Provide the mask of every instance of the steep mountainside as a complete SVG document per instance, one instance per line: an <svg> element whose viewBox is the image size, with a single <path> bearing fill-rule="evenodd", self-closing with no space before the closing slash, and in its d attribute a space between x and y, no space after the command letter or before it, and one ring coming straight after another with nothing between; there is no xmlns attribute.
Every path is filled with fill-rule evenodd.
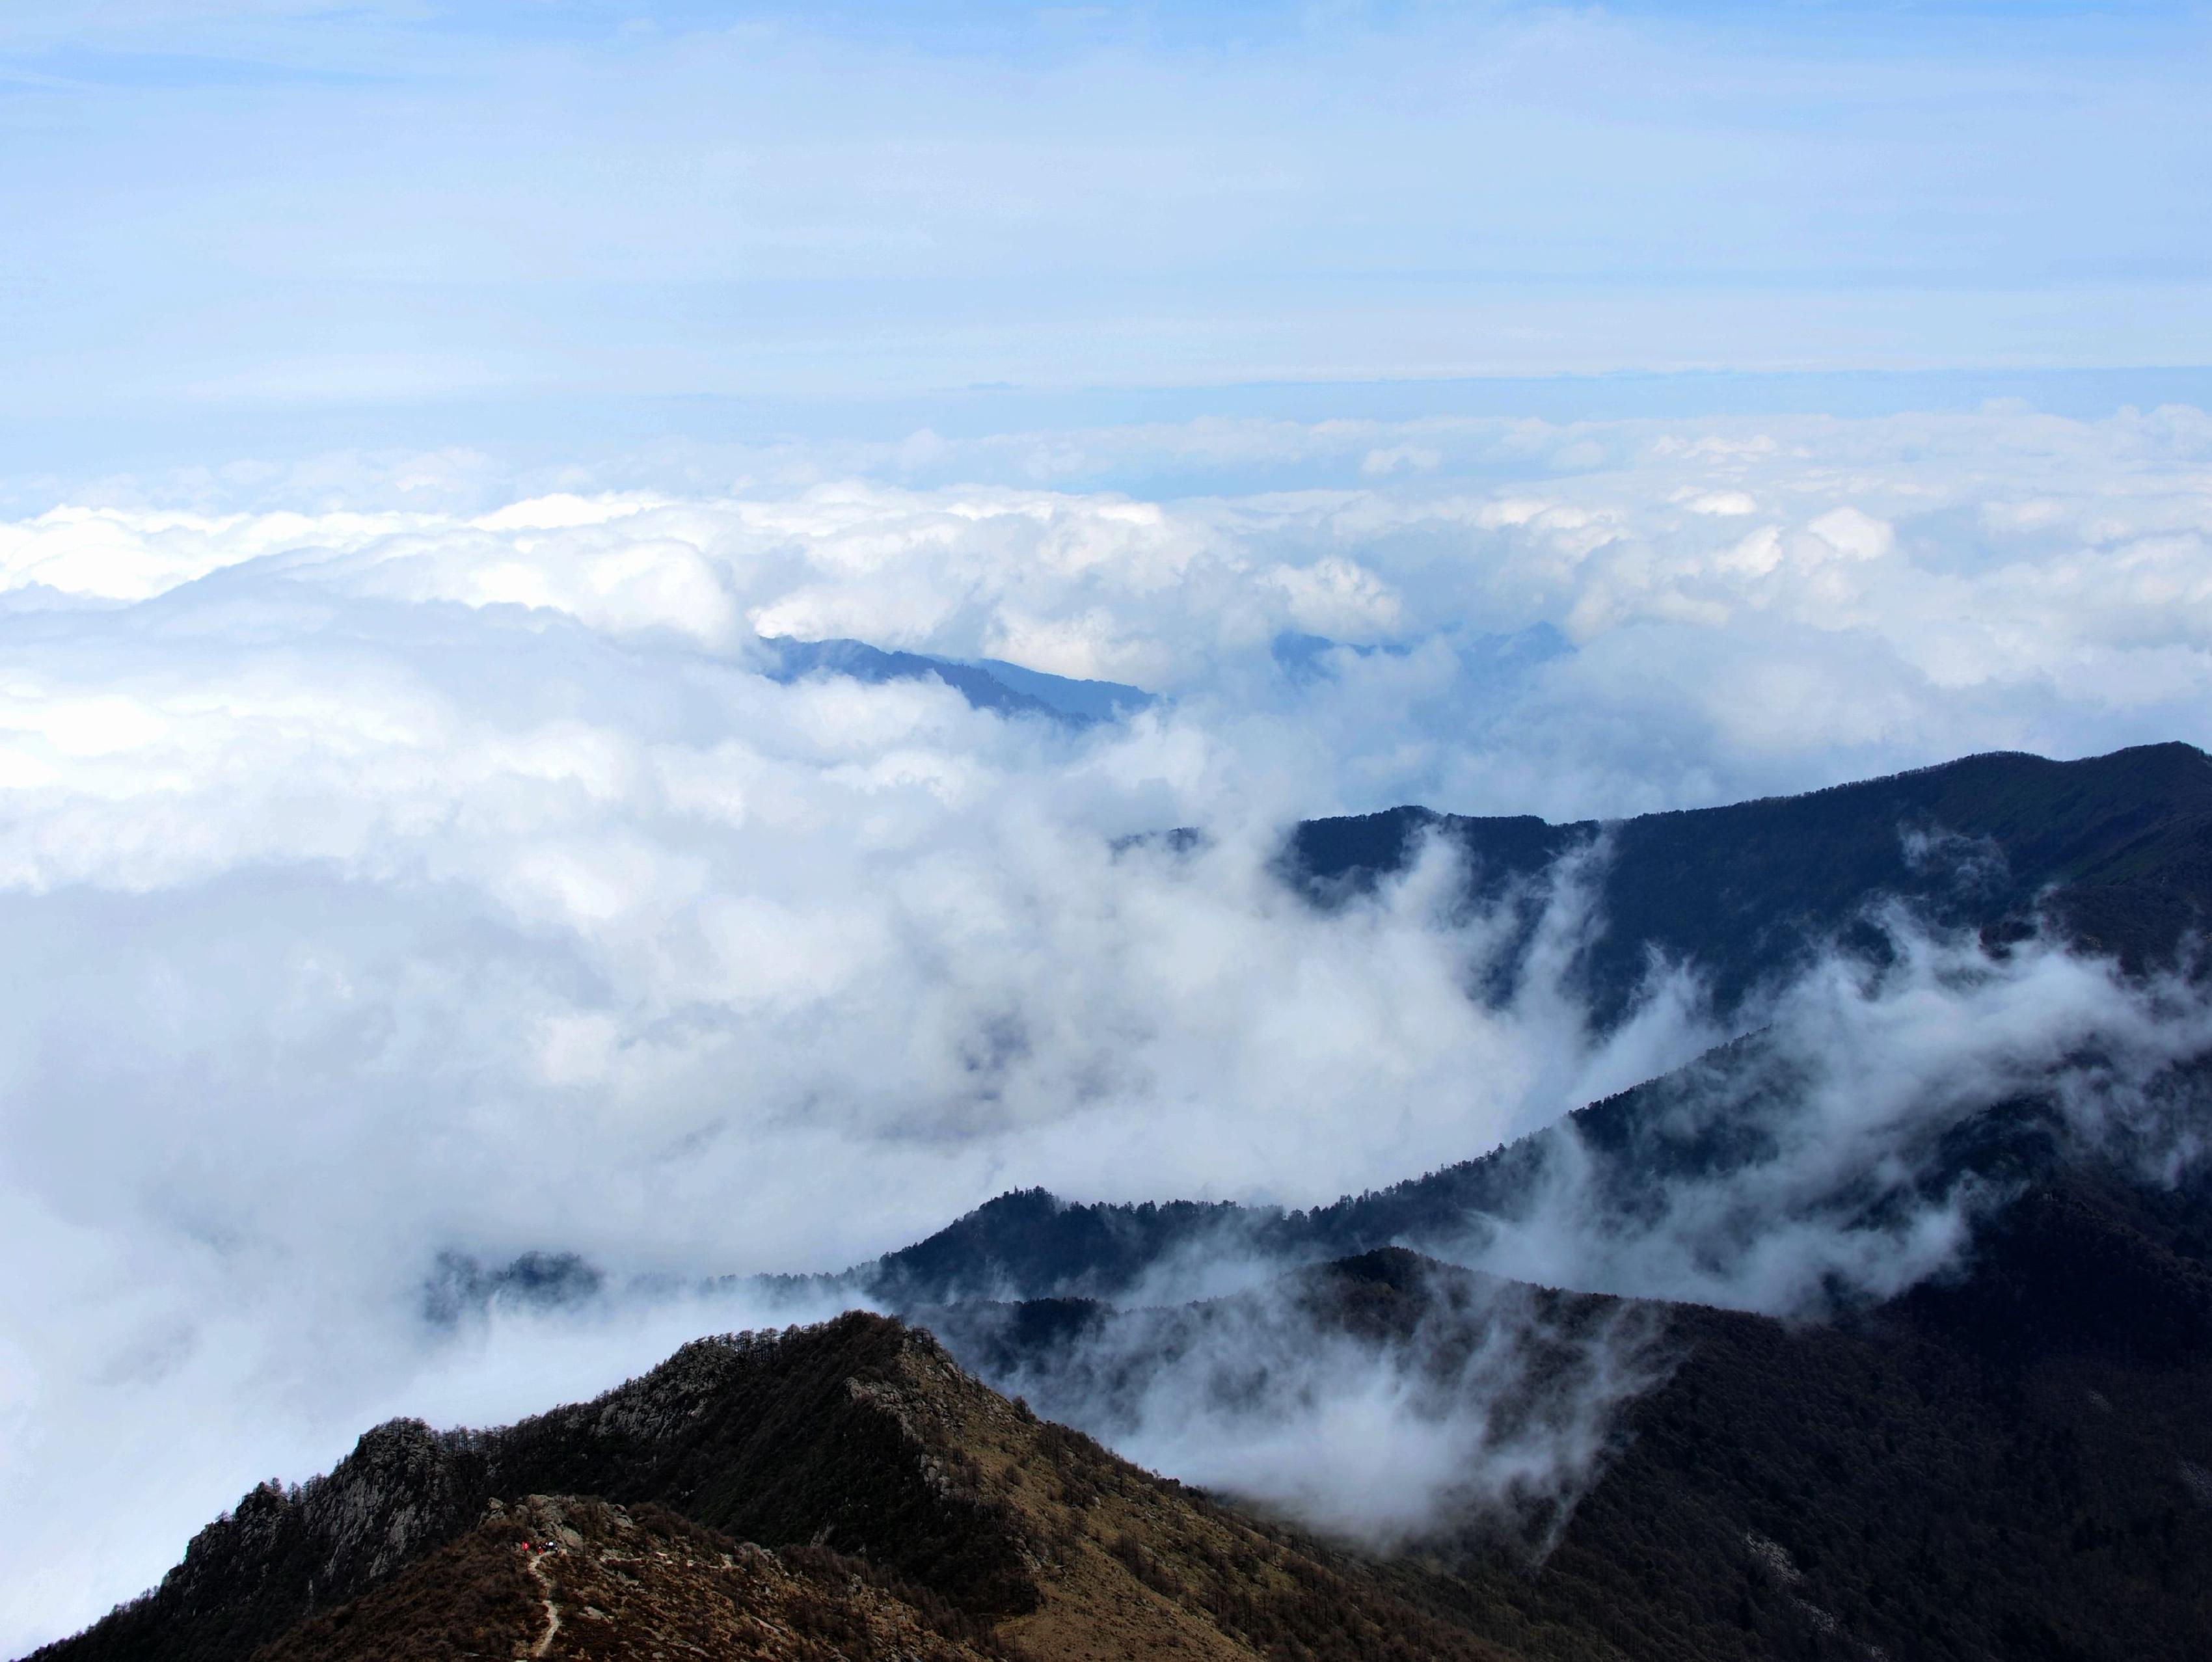
<svg viewBox="0 0 2212 1662"><path fill-rule="evenodd" d="M232 1514L204 1530L161 1587L54 1655L188 1658L243 1655L312 1610L350 1598L477 1522L491 1499L562 1493L673 1504L697 1522L765 1544L811 1543L862 1552L981 1613L1033 1609L1038 1597L1022 1533L967 1463L947 1464L903 1409L903 1392L933 1367L958 1376L932 1344L877 1318L857 1315L805 1332L702 1339L607 1397L488 1433L436 1432L414 1421L374 1428L330 1475L289 1493L267 1485L246 1495Z"/></svg>
<svg viewBox="0 0 2212 1662"><path fill-rule="evenodd" d="M1170 1653L1211 1658L1493 1659L1510 1654L1603 1655L1565 1633L1537 1650L1492 1644L1452 1609L1456 1592L1431 1574L1367 1563L1139 1471L1077 1433L1041 1420L965 1375L929 1335L857 1313L815 1328L695 1342L654 1371L601 1398L489 1433L437 1433L413 1422L378 1427L330 1474L290 1492L264 1486L198 1536L161 1586L76 1637L36 1653L40 1662L249 1658L352 1655L387 1620L445 1632L513 1621L518 1608L502 1526L484 1524L494 1501L580 1494L631 1507L658 1501L706 1528L779 1550L823 1548L866 1561L870 1586L949 1642L1045 1658L1124 1659ZM761 1617L770 1590L692 1586L687 1572L654 1599L712 1609L699 1619L733 1623ZM817 1575L821 1562L787 1550L780 1574ZM580 1580L573 1596L609 1610Z"/></svg>
<svg viewBox="0 0 2212 1662"><path fill-rule="evenodd" d="M1219 1255L1256 1256L1286 1265L1349 1256L1396 1244L1457 1257L1498 1228L1530 1220L1571 1176L1583 1220L1595 1230L1633 1233L1685 1179L1711 1186L1771 1158L1800 1110L1789 1094L1794 1058L1762 1033L1711 1052L1689 1066L1577 1111L1562 1121L1475 1159L1306 1211L1217 1203L1069 1204L1040 1189L1003 1195L922 1241L829 1281L896 1309L917 1309L974 1299L1121 1298L1165 1263ZM1933 1204L1954 1196L1990 1197L2066 1166L2080 1138L2066 1120L2057 1082L2045 1094L1996 1098L1972 1113L1901 1127L1882 1154L1884 1183L1843 1182L1833 1194L1805 1197L1806 1215L1838 1228L1889 1228L1902 1198ZM2167 1097L2170 1117L2212 1117L2212 1061L2202 1059L2163 1071L2147 1086Z"/></svg>
<svg viewBox="0 0 2212 1662"><path fill-rule="evenodd" d="M1291 1289L1164 1313L1073 1301L940 1311L931 1318L963 1359L1043 1407L1105 1422L1160 1375L1182 1375L1171 1403L1240 1384L1243 1358L1292 1356L1330 1331L1360 1334L1406 1368L1455 1380L1467 1350L1517 1321L1540 1347L1516 1388L1558 1396L1578 1390L1577 1335L1642 1315L1641 1346L1660 1382L1626 1406L1589 1483L1538 1567L1523 1556L1529 1518L1501 1537L1494 1518L1425 1550L1460 1591L1462 1618L1481 1633L1644 1658L1893 1657L2015 1659L2194 1658L2212 1645L2212 1195L2142 1189L2115 1173L2074 1172L2033 1186L1983 1234L1968 1273L1824 1325L1790 1325L1747 1313L1521 1290L1503 1304L1483 1278L1392 1251L1303 1272Z"/></svg>
<svg viewBox="0 0 2212 1662"><path fill-rule="evenodd" d="M1495 1419L1585 1388L1589 1339L1629 1328L1651 1368L1565 1507L1457 1512L1401 1555L1374 1560L1151 1476L968 1377L928 1336L870 1315L771 1337L703 1341L607 1397L494 1433L438 1435L411 1424L379 1428L332 1474L291 1494L263 1489L200 1535L159 1590L39 1659L261 1657L266 1662L530 1653L609 1657L705 1654L1127 1659L1170 1653L1218 1658L1862 1659L1869 1656L2099 1662L2203 1656L2212 1632L2212 1272L2203 1192L2148 1196L2110 1173L2038 1184L1985 1232L1968 1274L1823 1325L1513 1287L1392 1250L1303 1272L1278 1295L1240 1301L1312 1340L1332 1333L1448 1382L1510 1321L1534 1337L1533 1366L1484 1405ZM1206 1330L1252 1319L1233 1301L1163 1313L1060 1303L938 1313L954 1347L988 1373L1080 1406L1108 1376L1124 1391L1201 1351ZM617 1504L548 1492L554 1476Z"/></svg>
<svg viewBox="0 0 2212 1662"><path fill-rule="evenodd" d="M1673 1654L1724 1656L1729 1628L1748 1629L1742 1654L1814 1653L1844 1654L1990 1659L2187 1658L2212 1646L2212 1284L2205 1249L2212 1195L2146 1192L2109 1174L2079 1173L2037 1184L1982 1234L1969 1273L1826 1325L1792 1326L1720 1312L1681 1312L1676 1331L1685 1360L1667 1386L1629 1410L1624 1456L1580 1508L1544 1573L1559 1600L1597 1610L1637 1610L1649 1634L1677 1635Z"/></svg>
<svg viewBox="0 0 2212 1662"><path fill-rule="evenodd" d="M1845 937L1869 905L1893 896L1937 924L1975 929L1997 943L2044 919L2083 946L2138 967L2167 960L2212 913L2212 760L2188 745L2167 743L2069 764L2001 754L1800 797L1641 818L1607 827L1441 816L1419 809L1302 825L1285 853L1286 871L1325 905L1403 864L1419 831L1431 828L1468 850L1476 889L1498 894L1601 834L1609 840L1600 896L1606 930L1585 949L1577 973L1600 1012L1619 1015L1632 996L1654 949L1702 970L1724 1007L1803 963L1817 942ZM1561 1156L1570 1131L1576 1154L1593 1150L1613 1201L1626 1204L1654 1175L1740 1163L1759 1153L1737 1109L1755 1095L1776 1098L1791 1061L1753 1035L1668 1077L1617 1095L1516 1144L1378 1191L1297 1214L1218 1203L1069 1204L1040 1189L1006 1194L925 1240L826 1281L901 1309L975 1298L1115 1297L1138 1286L1163 1259L1227 1246L1300 1261L1343 1256L1397 1242L1442 1248L1462 1240L1471 1218L1514 1216ZM1951 1185L1972 1174L1981 1149L1937 1161L1926 1180ZM1852 943L1879 956L1883 941L1865 931Z"/></svg>
<svg viewBox="0 0 2212 1662"><path fill-rule="evenodd" d="M1406 864L1422 834L1442 835L1469 857L1475 893L1494 896L1539 875L1568 852L1604 840L1604 861L1598 894L1605 931L1585 949L1575 973L1601 1018L1617 1017L1634 995L1652 949L1704 970L1723 1010L1803 961L1811 944L1847 930L1871 899L1903 897L1936 921L1994 930L2021 926L2047 890L2051 914L2084 944L2140 962L2170 952L2179 936L2212 916L2212 760L2191 746L2168 743L2069 763L2002 752L1800 796L1602 822L1553 825L1531 818L1471 818L1412 807L1300 825L1285 851L1285 872L1321 900L1364 889Z"/></svg>

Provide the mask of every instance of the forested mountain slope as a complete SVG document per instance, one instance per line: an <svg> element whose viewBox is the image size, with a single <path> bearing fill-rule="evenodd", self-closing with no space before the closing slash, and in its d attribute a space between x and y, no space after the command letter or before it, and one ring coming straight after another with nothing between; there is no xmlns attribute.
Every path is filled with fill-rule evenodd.
<svg viewBox="0 0 2212 1662"><path fill-rule="evenodd" d="M2081 949L2115 956L2135 970L2174 962L2212 912L2212 760L2191 746L2166 743L2073 763L1998 754L1800 797L1644 817L1610 826L1460 818L1414 809L1300 826L1285 854L1285 871L1325 906L1370 884L1408 859L1419 833L1431 828L1468 851L1476 890L1493 895L1541 875L1567 852L1606 838L1597 899L1604 925L1572 972L1600 1011L1626 1009L1655 950L1698 969L1724 1009L1805 965L1838 940L1878 960L1890 943L1858 920L1883 900L1900 900L1931 925L1981 932L1997 950L2041 921ZM1658 1177L1754 1162L1771 1142L1773 1108L1787 1113L1795 1058L1757 1033L1668 1076L1619 1094L1507 1147L1377 1191L1299 1213L1216 1203L1072 1205L1038 1190L1006 1194L923 1240L848 1272L842 1283L899 1308L973 1297L1118 1296L1174 1256L1228 1247L1299 1260L1335 1257L1401 1241L1439 1250L1463 1240L1471 1224L1524 1210L1567 1150L1595 1158L1600 1200L1626 1207ZM1917 1183L1942 1187L1978 1174L1975 1149L1927 1150Z"/></svg>
<svg viewBox="0 0 2212 1662"><path fill-rule="evenodd" d="M1632 1237L1683 1195L1683 1185L1725 1186L1732 1174L1772 1162L1799 1107L1789 1096L1791 1056L1756 1034L1683 1069L1577 1111L1563 1121L1475 1159L1305 1211L1218 1203L1068 1204L1039 1189L1002 1195L935 1234L841 1278L856 1291L899 1309L972 1299L1122 1298L1165 1265L1239 1255L1285 1265L1351 1255L1397 1244L1462 1256L1504 1228L1529 1222L1571 1182L1579 1222L1591 1234ZM1955 1119L1940 1117L1899 1131L1896 1146L1882 1149L1881 1180L1803 1197L1804 1215L1838 1230L1889 1228L1901 1206L1986 1202L2026 1181L2048 1178L2067 1165L2081 1140L2054 1083L2048 1092L1999 1097ZM2160 1071L2154 1082L2176 1119L2212 1114L2212 1067L2199 1060Z"/></svg>
<svg viewBox="0 0 2212 1662"><path fill-rule="evenodd" d="M1102 1419L1194 1356L1289 1354L1334 1325L1400 1349L1410 1367L1446 1368L1455 1310L1480 1313L1484 1335L1516 1319L1559 1353L1515 1378L1520 1389L1575 1390L1574 1332L1626 1314L1650 1320L1638 1342L1656 1380L1612 1422L1608 1448L1536 1568L1523 1556L1530 1519L1502 1536L1492 1516L1423 1549L1464 1588L1468 1608L1508 1606L1538 1630L1572 1632L1635 1657L2061 1659L2191 1658L2212 1641L2212 1187L2145 1188L2119 1169L2051 1170L1985 1226L1962 1271L1893 1301L1813 1325L1741 1313L1536 1292L1503 1305L1478 1277L1395 1251L1303 1271L1288 1301L1269 1291L1163 1313L1075 1301L952 1307L926 1317L971 1367L1041 1406ZM1282 1352L1254 1343L1255 1324L1288 1329ZM1209 1327L1229 1337L1209 1354Z"/></svg>
<svg viewBox="0 0 2212 1662"><path fill-rule="evenodd" d="M2082 944L2141 963L2170 953L2179 937L2212 915L2212 759L2188 744L2166 743L2068 763L2002 752L1802 795L1601 822L1468 817L1413 807L1300 824L1285 850L1284 871L1320 899L1362 889L1406 864L1424 833L1446 838L1469 858L1475 893L1492 896L1540 875L1569 852L1604 840L1597 899L1605 927L1577 965L1577 978L1602 1019L1618 1018L1642 980L1651 950L1702 969L1723 1009L1796 965L1879 896L1901 897L1936 922L1995 930L2023 925L2046 893L2054 919Z"/></svg>

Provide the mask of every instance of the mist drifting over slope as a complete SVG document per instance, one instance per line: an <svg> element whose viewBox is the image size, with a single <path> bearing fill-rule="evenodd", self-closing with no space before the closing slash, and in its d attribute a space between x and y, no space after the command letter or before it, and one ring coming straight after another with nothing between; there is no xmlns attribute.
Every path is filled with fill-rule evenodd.
<svg viewBox="0 0 2212 1662"><path fill-rule="evenodd" d="M930 1313L991 1381L1140 1460L1379 1550L1478 1532L1541 1556L1616 1453L1620 1411L1681 1360L1649 1300L1704 1305L1802 1321L1827 1319L1975 1268L1975 1230L2027 1187L2045 1145L2064 1161L2103 1161L2154 1188L2202 1178L2212 1077L2212 1011L2199 981L2172 973L2136 979L2043 937L1993 952L1969 936L1935 933L1895 907L1876 912L1875 948L1835 946L1760 1002L1747 1036L1611 1105L1516 1146L1495 1182L1451 1207L1412 1206L1395 1236L1431 1256L1321 1272L1315 1259L1375 1243L1264 1213L1228 1218L1157 1264L1113 1309L988 1304Z"/></svg>
<svg viewBox="0 0 2212 1662"><path fill-rule="evenodd" d="M2 528L0 944L16 994L0 1009L0 1245L43 1271L0 1292L0 1647L64 1630L155 1578L192 1526L271 1471L301 1476L384 1412L491 1420L611 1380L692 1331L806 1313L687 1301L426 1324L422 1289L441 1253L581 1252L614 1278L833 1267L908 1241L1005 1187L1036 1183L1081 1198L1229 1197L1310 1204L1462 1157L1691 1058L1719 1037L1692 978L1658 964L1636 1020L1596 1033L1555 973L1577 934L1606 926L1569 872L1556 875L1534 972L1504 1004L1468 996L1510 932L1503 914L1468 909L1443 850L1358 904L1323 914L1286 891L1270 865L1288 820L1418 798L1463 812L1615 815L1813 786L1996 746L2071 755L2148 737L2203 741L2212 656L2204 417L2175 409L2078 423L2022 414L1850 422L1232 424L798 453L696 454L521 479L469 456L334 459L311 469L116 482ZM1995 967L1933 942L1881 987L1818 977L1777 1003L1852 1083L1752 1191L1785 1198L1964 1077L1997 1082L2115 1031L2166 1045L2102 969L2039 949ZM1947 1200L1875 1264L1730 1214L1708 1220L1690 1191L1649 1239L1560 1234L1561 1209L1469 1251L1469 1262L1567 1283L1788 1307L1837 1272L1876 1289L1942 1258ZM1166 701L1130 721L1079 731L977 712L941 684L769 680L756 640L836 637L1141 685ZM1329 489L1148 497L1114 480L1231 463L1255 476L1328 475ZM1867 1094L1841 1063L1874 1034L1900 1074ZM1127 840L1176 825L1208 831L1197 849Z"/></svg>

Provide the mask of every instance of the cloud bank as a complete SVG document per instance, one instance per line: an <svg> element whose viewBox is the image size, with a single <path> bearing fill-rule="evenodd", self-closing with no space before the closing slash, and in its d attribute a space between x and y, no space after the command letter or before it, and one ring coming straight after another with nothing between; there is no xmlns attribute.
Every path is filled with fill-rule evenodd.
<svg viewBox="0 0 2212 1662"><path fill-rule="evenodd" d="M1544 977L1502 1009L1468 998L1504 925L1462 913L1441 860L1327 919L1293 901L1268 867L1285 821L1413 798L1460 811L1611 816L1808 786L2002 745L2072 755L2153 737L2203 741L2212 670L2212 423L2177 409L2078 423L2017 412L1859 422L1233 424L668 456L518 478L473 457L353 458L107 485L0 525L0 960L1 1245L40 1271L0 1292L1 1646L70 1628L155 1577L191 1528L259 1477L313 1470L380 1413L503 1417L647 1362L683 1325L742 1325L746 1311L503 1315L488 1328L429 1331L422 1289L441 1254L577 1250L617 1277L830 1267L906 1242L1000 1189L1037 1182L1079 1198L1239 1197L1310 1204L1458 1157L1684 1059L1712 1039L1692 984L1662 974L1643 1021L1601 1038ZM981 713L941 685L768 679L757 636L832 637L1143 685L1165 701L1133 721L1082 732ZM1127 482L1182 471L1242 472L1252 488L1146 494ZM1201 849L1126 840L1170 826L1205 827ZM1564 899L1553 929L1601 927Z"/></svg>
<svg viewBox="0 0 2212 1662"><path fill-rule="evenodd" d="M1302 1525L1379 1551L1475 1535L1506 1541L1536 1557L1548 1550L1611 1453L1616 1410L1664 1377L1674 1360L1650 1307L1566 1298L1530 1287L1408 1262L1389 1294L1366 1284L1355 1292L1307 1271L1206 1303L1105 1312L1059 1339L1010 1345L1005 1306L933 1313L957 1350L1004 1392L1022 1394L1044 1416L1079 1427L1140 1464L1291 1517Z"/></svg>

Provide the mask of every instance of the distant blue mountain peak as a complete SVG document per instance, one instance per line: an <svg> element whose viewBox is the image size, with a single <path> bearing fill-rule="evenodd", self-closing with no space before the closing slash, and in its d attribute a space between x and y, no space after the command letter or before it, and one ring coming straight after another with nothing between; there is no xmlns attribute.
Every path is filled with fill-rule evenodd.
<svg viewBox="0 0 2212 1662"><path fill-rule="evenodd" d="M771 659L768 677L786 684L815 676L837 676L872 685L900 681L935 679L959 692L973 707L1007 716L1037 716L1077 728L1124 719L1159 702L1158 696L1131 685L1058 676L996 659L962 660L877 647L849 638L806 642L786 637L761 637L761 643Z"/></svg>

